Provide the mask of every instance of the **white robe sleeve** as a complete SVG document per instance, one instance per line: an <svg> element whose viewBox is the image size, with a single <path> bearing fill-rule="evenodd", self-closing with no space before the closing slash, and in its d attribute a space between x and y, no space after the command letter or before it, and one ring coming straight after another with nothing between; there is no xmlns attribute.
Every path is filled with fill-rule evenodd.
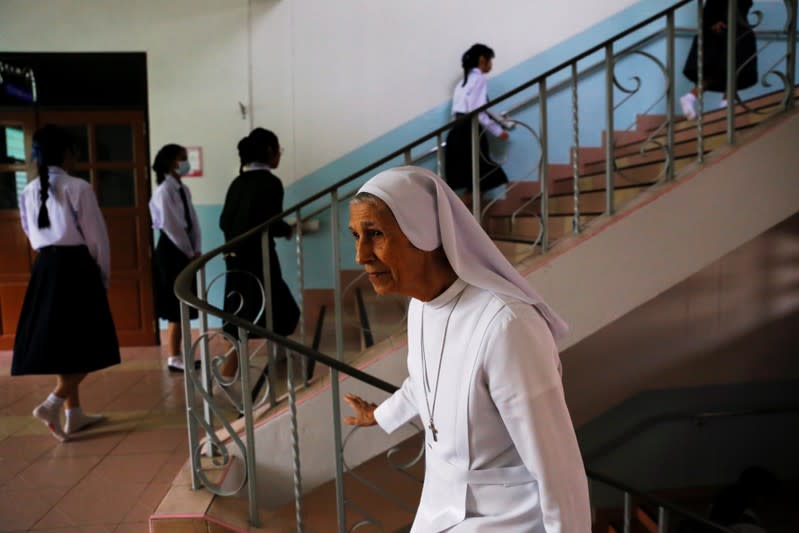
<svg viewBox="0 0 799 533"><path fill-rule="evenodd" d="M587 480L571 419L565 401L559 370L559 360L556 346L546 323L531 306L516 303L498 316L490 328L486 341L485 369L491 396L519 455L528 469L537 480L546 533L591 532L591 519Z"/></svg>
<svg viewBox="0 0 799 533"><path fill-rule="evenodd" d="M374 417L378 424L385 432L390 434L403 425L409 422L419 415L413 391L413 385L410 377L407 377L400 389L378 406L374 413Z"/></svg>

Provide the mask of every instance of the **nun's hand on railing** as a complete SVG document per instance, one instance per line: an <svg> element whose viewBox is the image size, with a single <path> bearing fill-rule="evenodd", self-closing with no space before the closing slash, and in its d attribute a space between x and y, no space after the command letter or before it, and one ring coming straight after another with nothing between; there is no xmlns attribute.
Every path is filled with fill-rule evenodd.
<svg viewBox="0 0 799 533"><path fill-rule="evenodd" d="M353 409L355 416L349 416L344 418L345 424L349 425L366 427L376 425L374 414L377 405L366 401L355 395L347 393L344 397L344 401Z"/></svg>

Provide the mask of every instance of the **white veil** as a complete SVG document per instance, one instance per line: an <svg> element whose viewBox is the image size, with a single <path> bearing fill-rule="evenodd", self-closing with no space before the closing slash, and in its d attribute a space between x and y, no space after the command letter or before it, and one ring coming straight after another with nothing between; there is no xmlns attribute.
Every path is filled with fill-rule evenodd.
<svg viewBox="0 0 799 533"><path fill-rule="evenodd" d="M545 302L500 252L460 199L440 177L427 169L411 166L403 166L384 171L376 175L360 188L359 192L370 193L384 201L391 210L403 232L413 245L422 250L431 251L443 245L444 252L457 275L467 283L496 293L513 297L534 306L546 320L555 340L561 339L568 331L568 326Z"/></svg>

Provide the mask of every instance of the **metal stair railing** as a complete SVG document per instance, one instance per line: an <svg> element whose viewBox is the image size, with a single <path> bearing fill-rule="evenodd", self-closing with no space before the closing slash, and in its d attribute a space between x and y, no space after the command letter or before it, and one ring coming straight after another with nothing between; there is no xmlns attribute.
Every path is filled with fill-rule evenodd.
<svg viewBox="0 0 799 533"><path fill-rule="evenodd" d="M278 397L275 362L282 352L286 356L289 374L285 394L291 411L297 502L298 530L302 530L301 485L296 418L296 387L293 364L297 358L329 367L334 419L340 420L339 371L387 392L394 387L345 364L341 276L341 203L354 194L360 181L387 164L414 162L413 150L426 149L423 159L435 153L439 170L443 169L444 137L458 121L452 121L414 140L291 207L257 227L194 260L179 276L174 289L181 302L184 359L189 369L196 350L201 354L202 374L186 373L186 398L193 488L205 487L216 494L231 495L247 485L251 524L258 524L254 448L245 444L254 442L254 411L274 409L283 399ZM675 10L694 4L701 28L702 0L679 0L644 20L518 86L466 115L471 127L473 191L480 188L478 116L530 91L538 112L536 127L505 114L509 122L521 124L533 134L540 154L534 168L540 183L540 233L536 241L542 253L550 249L548 164L554 144L549 126L550 98L565 83L571 90L571 140L578 147L581 128L578 85L582 75L597 68L604 70L604 112L608 141L605 148L605 215L612 215L616 209L614 201L614 177L621 174L616 167L614 124L616 110L640 89L641 80L633 77L634 87L626 87L617 78L616 67L634 55L650 60L662 71L667 120L647 140L665 152L662 180L674 179L674 70ZM272 331L269 260L265 258L260 294L238 297L255 297L266 316L266 327L259 326L210 303L208 293L214 283L233 273L227 272L206 283L206 265L246 239L259 236L267 252L270 224L287 217L295 217L299 296L302 311L305 284L304 221L318 213L320 203L327 203L332 257L330 266L334 281L335 357L327 356ZM784 83L784 96L780 107L785 110L794 106L797 0L784 0L786 54L762 76L774 76ZM665 22L665 29L658 29L666 40L666 56L663 60L641 49L650 40L621 48L621 40L649 26ZM209 476L212 471L223 469L235 460L222 439L230 439L244 462L244 476L235 490ZM581 230L579 178L581 171L579 150L575 150L572 162L574 232ZM267 372L262 396L251 395L250 368L263 368L254 360L265 356ZM703 119L703 95L700 91L697 127L697 162L702 163L704 152ZM207 327L209 315L237 328L239 338ZM337 488L338 529L343 532L346 512L341 484ZM220 373L226 358L237 354L239 371L231 378ZM735 105L731 105L726 117L728 142L735 143ZM199 309L199 336L192 340L189 307ZM580 68L580 62L599 52L605 55L600 67ZM728 58L728 94L735 94L734 54ZM232 404L236 415L243 416L244 431L234 427L226 403ZM341 447L337 448L335 473L339 484L344 470ZM482 210L480 194L474 194L471 212L480 220ZM737 0L731 0L727 26L734 27ZM343 442L340 424L333 424L336 446ZM222 355L212 355L216 339L227 347ZM310 376L304 371L300 386L310 386ZM300 318L300 338L305 341L305 320ZM251 350L250 338L263 339L261 345ZM191 288L193 278L197 280L197 294ZM702 57L700 52L698 71L702 71ZM784 59L784 72L776 70ZM617 102L616 92L626 95ZM217 429L227 435L220 438Z"/></svg>

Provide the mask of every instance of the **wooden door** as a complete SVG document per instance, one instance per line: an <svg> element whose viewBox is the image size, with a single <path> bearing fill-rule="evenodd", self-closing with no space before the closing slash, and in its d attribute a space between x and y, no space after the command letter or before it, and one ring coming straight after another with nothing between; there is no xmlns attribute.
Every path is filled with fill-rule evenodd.
<svg viewBox="0 0 799 533"><path fill-rule="evenodd" d="M33 127L28 131L45 124L56 124L68 130L76 141L79 153L76 168L70 173L91 182L107 224L111 249L111 277L108 296L120 343L124 346L157 344L157 328L152 301L151 232L147 205L150 194L147 151L145 115L143 111L40 111ZM22 273L18 270L23 266L19 260L16 267L17 284L10 286L8 299L9 313L13 314L13 307ZM12 343L14 329L3 326L0 347ZM27 173L31 178L35 177L35 169ZM87 322L87 334L91 333L91 323ZM0 282L0 292L6 283ZM18 226L18 211L13 211L16 216Z"/></svg>
<svg viewBox="0 0 799 533"><path fill-rule="evenodd" d="M13 345L13 340L32 265L33 253L21 226L18 208L18 195L35 174L33 166L29 164L34 125L33 114L29 112L1 112L0 117L0 349L10 349Z"/></svg>

